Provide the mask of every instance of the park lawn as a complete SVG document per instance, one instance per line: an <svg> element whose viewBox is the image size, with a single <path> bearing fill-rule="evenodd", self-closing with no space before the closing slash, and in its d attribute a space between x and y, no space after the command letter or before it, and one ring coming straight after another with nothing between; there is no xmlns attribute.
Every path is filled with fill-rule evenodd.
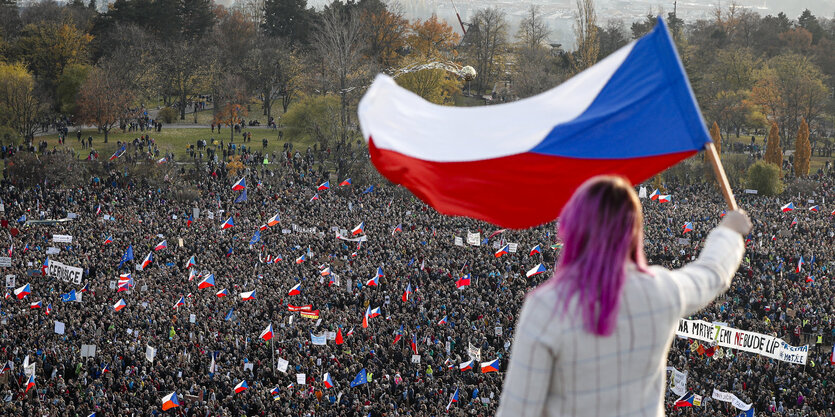
<svg viewBox="0 0 835 417"><path fill-rule="evenodd" d="M93 148L99 152L99 158L109 158L117 149L117 141L129 142L145 134L154 139L161 153L173 152L177 161L185 161L190 160L186 150L189 145L194 144L201 139L211 143L211 138L224 141L224 145L229 142L229 129L224 129L219 135L216 131L214 135L209 128L168 128L164 126L161 132L130 132L112 131L108 136L108 143L104 143L104 135L92 129L82 131L82 139L93 136ZM313 146L313 141L307 140L289 140L285 137L283 141L279 142L277 132L271 129L251 129L252 135L252 141L245 144L257 150L262 150L261 138L268 138L267 152L281 152L284 141L293 142L294 148L303 151L309 146ZM82 148L81 143L77 141L74 131L71 131L64 145L59 146L57 134L36 137L36 141L47 141L49 150L55 147L71 147L82 159L88 155L89 149ZM234 143L241 145L241 136L236 133Z"/></svg>
<svg viewBox="0 0 835 417"><path fill-rule="evenodd" d="M208 108L197 112L197 123L192 113L187 113L184 120L180 120L178 117L174 124L192 124L209 125L213 123L214 113L214 108ZM262 114L263 112L260 102L258 103L250 103L248 112L243 118L248 121L253 120L258 120L262 126L266 126L268 121L268 117ZM273 119L278 119L283 113L282 103L280 99L273 101L272 112Z"/></svg>

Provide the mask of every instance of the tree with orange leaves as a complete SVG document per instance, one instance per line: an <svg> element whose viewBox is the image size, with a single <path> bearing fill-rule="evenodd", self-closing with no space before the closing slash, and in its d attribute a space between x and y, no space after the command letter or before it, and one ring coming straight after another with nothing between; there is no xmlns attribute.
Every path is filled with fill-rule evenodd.
<svg viewBox="0 0 835 417"><path fill-rule="evenodd" d="M367 54L383 68L393 68L398 65L402 57L400 52L406 44L406 38L409 27L409 21L400 14L385 9L379 12L363 11L361 17L368 34Z"/></svg>

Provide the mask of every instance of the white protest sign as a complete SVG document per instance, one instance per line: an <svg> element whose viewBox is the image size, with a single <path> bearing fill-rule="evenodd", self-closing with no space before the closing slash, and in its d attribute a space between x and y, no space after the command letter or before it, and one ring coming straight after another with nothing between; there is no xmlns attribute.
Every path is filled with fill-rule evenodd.
<svg viewBox="0 0 835 417"><path fill-rule="evenodd" d="M48 256L49 255L59 254L60 253L60 249L56 247L48 247L46 252Z"/></svg>
<svg viewBox="0 0 835 417"><path fill-rule="evenodd" d="M208 211L208 216L207 214L208 219L213 220L215 216L214 217L214 212L212 211Z"/></svg>
<svg viewBox="0 0 835 417"><path fill-rule="evenodd" d="M191 323L196 323L196 315L194 314L190 314L189 321Z"/></svg>
<svg viewBox="0 0 835 417"><path fill-rule="evenodd" d="M57 334L61 335L65 334L65 323L59 321L55 321L54 324L54 332Z"/></svg>
<svg viewBox="0 0 835 417"><path fill-rule="evenodd" d="M644 199L647 198L647 191L646 187L642 186L641 186L639 190L639 191L638 195L640 199Z"/></svg>
<svg viewBox="0 0 835 417"><path fill-rule="evenodd" d="M497 336L501 336L503 332L502 326L496 326L495 329L495 333Z"/></svg>
<svg viewBox="0 0 835 417"><path fill-rule="evenodd" d="M0 257L0 267L11 267L11 258L9 257Z"/></svg>
<svg viewBox="0 0 835 417"><path fill-rule="evenodd" d="M277 368L280 372L285 373L287 371L289 363L286 359L280 358L278 360Z"/></svg>
<svg viewBox="0 0 835 417"><path fill-rule="evenodd" d="M252 371L254 367L253 363L249 362L244 364L244 371L248 371L246 370Z"/></svg>
<svg viewBox="0 0 835 417"><path fill-rule="evenodd" d="M469 245L476 246L480 246L481 241L480 237L480 233L476 232L477 233L472 233L468 232L467 237L467 242Z"/></svg>
<svg viewBox="0 0 835 417"><path fill-rule="evenodd" d="M72 282L75 284L80 284L82 279L83 269L81 268L69 266L57 261L50 260L48 269L47 270L47 275L51 277L55 277L65 282Z"/></svg>
<svg viewBox="0 0 835 417"><path fill-rule="evenodd" d="M87 357L95 357L96 351L96 345L86 345L82 344L81 349L81 356L82 358Z"/></svg>
<svg viewBox="0 0 835 417"><path fill-rule="evenodd" d="M670 390L677 395L681 396L685 395L686 392L687 372L681 372L674 368L671 368L672 372L672 377L670 381Z"/></svg>
<svg viewBox="0 0 835 417"><path fill-rule="evenodd" d="M454 245L457 246L464 246L463 239L460 237L456 236L454 239Z"/></svg>
<svg viewBox="0 0 835 417"><path fill-rule="evenodd" d="M420 364L421 362L421 356L419 355L414 354L411 358L411 363Z"/></svg>
<svg viewBox="0 0 835 417"><path fill-rule="evenodd" d="M146 350L145 355L146 359L150 362L153 362L156 354L156 349L150 346L151 345L146 345Z"/></svg>
<svg viewBox="0 0 835 417"><path fill-rule="evenodd" d="M306 375L303 373L297 373L296 376L297 384L304 385L306 382Z"/></svg>
<svg viewBox="0 0 835 417"><path fill-rule="evenodd" d="M55 234L54 236L53 234L53 242L60 243L72 243L73 237L74 236L68 235L59 235Z"/></svg>
<svg viewBox="0 0 835 417"><path fill-rule="evenodd" d="M14 288L15 286L16 275L6 275L6 288Z"/></svg>
<svg viewBox="0 0 835 417"><path fill-rule="evenodd" d="M519 243L508 243L508 249L509 253L515 253L517 252L518 244Z"/></svg>

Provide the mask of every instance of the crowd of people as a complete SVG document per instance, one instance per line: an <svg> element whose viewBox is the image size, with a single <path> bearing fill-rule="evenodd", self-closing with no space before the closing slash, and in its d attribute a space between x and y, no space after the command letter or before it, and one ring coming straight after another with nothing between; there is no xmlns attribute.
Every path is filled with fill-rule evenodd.
<svg viewBox="0 0 835 417"><path fill-rule="evenodd" d="M0 376L1 414L26 416L161 415L164 396L176 391L181 406L172 411L189 415L374 416L493 415L497 408L518 312L526 293L550 276L548 272L525 276L540 263L550 270L561 250L554 223L526 230L502 230L479 221L440 215L403 189L377 180L369 183L336 178L312 167L330 154L324 150L302 154L287 147L266 165L258 158L236 173L227 165L210 163L206 172L171 179L199 191L196 201L179 201L168 192L172 184L148 184L111 169L111 178L98 178L81 188L21 187L8 177L2 181L2 226L7 233L11 266L4 267L8 296L0 302L0 364L10 363ZM721 322L735 328L776 335L796 345L811 345L807 366L793 365L738 351L720 358L691 350L692 340L676 339L670 352L669 365L688 374L688 390L706 397L699 407L672 408L677 395L668 394L669 415L739 415L729 403L707 400L713 388L732 393L755 407L758 416L835 416L835 370L828 357L835 337L832 270L835 265L835 191L831 177L817 176L811 195L771 197L739 194L740 204L756 222L743 263L728 293L692 319ZM673 200L665 204L644 198L645 240L648 262L675 269L691 261L723 212L721 195L710 185L665 185ZM47 259L84 270L80 282L67 281L43 270ZM14 290L29 283L29 295L19 300ZM34 387L23 364L34 363ZM72 236L72 242L54 242L54 235ZM128 286L118 284L121 275L131 273ZM791 201L798 207L790 213L780 208ZM212 274L215 286L198 288ZM243 176L246 189L232 190ZM80 301L64 301L73 290ZM134 259L121 262L130 247ZM485 364L498 360L497 373ZM273 337L260 337L270 325ZM685 222L691 222L693 231L683 232ZM506 244L509 253L496 256ZM240 296L255 290L250 300ZM806 261L797 273L800 256Z"/></svg>

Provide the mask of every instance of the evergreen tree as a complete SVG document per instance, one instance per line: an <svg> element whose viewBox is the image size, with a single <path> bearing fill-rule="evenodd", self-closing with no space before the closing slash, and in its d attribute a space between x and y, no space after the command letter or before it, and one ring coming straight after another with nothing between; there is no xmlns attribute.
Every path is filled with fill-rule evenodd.
<svg viewBox="0 0 835 417"><path fill-rule="evenodd" d="M304 45L308 44L313 25L316 17L316 12L312 9L307 9L307 0L265 0L264 5L264 21L262 25L262 29L267 36L285 38L291 43Z"/></svg>
<svg viewBox="0 0 835 417"><path fill-rule="evenodd" d="M811 147L809 139L809 132L808 125L804 119L802 119L801 124L798 130L795 146L794 165L795 175L799 177L803 177L809 174L810 167Z"/></svg>
<svg viewBox="0 0 835 417"><path fill-rule="evenodd" d="M710 135L716 149L718 155L721 155L722 148L721 135L719 127L717 122L715 122L710 129Z"/></svg>
<svg viewBox="0 0 835 417"><path fill-rule="evenodd" d="M764 158L766 162L776 165L778 169L782 169L782 163L783 159L782 150L780 146L779 128L776 122L772 122L772 124L768 134L766 150L766 153Z"/></svg>

